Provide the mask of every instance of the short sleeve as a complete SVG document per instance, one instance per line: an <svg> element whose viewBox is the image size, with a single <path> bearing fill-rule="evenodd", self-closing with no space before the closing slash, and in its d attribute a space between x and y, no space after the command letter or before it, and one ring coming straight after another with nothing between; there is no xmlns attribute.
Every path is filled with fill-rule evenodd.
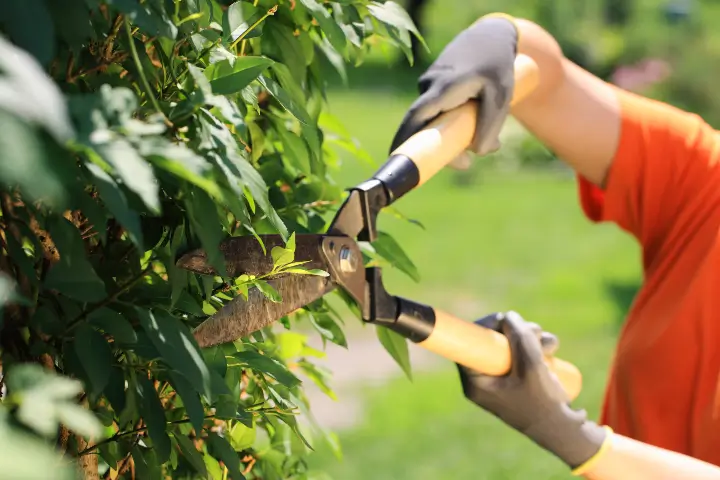
<svg viewBox="0 0 720 480"><path fill-rule="evenodd" d="M614 87L620 102L622 117L619 145L603 187L593 184L581 176L578 179L580 202L585 215L593 222L612 222L635 237L644 248L646 263L665 247L668 241L677 236L675 230L679 226L692 223L694 215L710 215L704 205L720 202L719 169L717 165L719 140L716 131L698 116L668 105Z"/></svg>

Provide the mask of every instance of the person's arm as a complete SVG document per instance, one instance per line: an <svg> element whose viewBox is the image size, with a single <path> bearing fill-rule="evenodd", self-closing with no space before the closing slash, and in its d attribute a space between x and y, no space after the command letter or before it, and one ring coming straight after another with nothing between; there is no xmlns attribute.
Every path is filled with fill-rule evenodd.
<svg viewBox="0 0 720 480"><path fill-rule="evenodd" d="M523 19L513 19L519 32L518 53L527 55L537 63L540 74L538 89L511 110L512 115L543 143L581 175L596 185L602 185L618 148L621 128L621 111L615 88L567 59L556 40L544 29L531 21Z"/></svg>
<svg viewBox="0 0 720 480"><path fill-rule="evenodd" d="M597 457L596 461L587 465L587 470L580 475L589 480L714 480L720 479L720 467L715 466L688 456L656 447L613 433L607 444L607 450Z"/></svg>

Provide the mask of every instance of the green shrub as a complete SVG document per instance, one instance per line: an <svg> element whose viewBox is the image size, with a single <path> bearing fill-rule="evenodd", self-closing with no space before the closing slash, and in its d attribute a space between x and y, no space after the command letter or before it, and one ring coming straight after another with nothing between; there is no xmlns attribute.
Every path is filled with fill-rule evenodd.
<svg viewBox="0 0 720 480"><path fill-rule="evenodd" d="M203 246L217 265L219 241L230 236L280 232L287 240L296 232L320 232L345 194L331 179L341 160L337 152L361 153L336 120L324 111L327 68L332 66L344 77L345 64L358 64L374 42L390 42L409 55L414 25L394 2L291 0L268 1L172 0L26 0L8 3L2 11L0 46L0 198L2 229L0 268L0 349L4 388L0 418L1 476L28 479L97 478L194 478L303 479L311 444L325 440L337 449L334 435L297 420L309 407L298 373L328 390L325 373L311 363L321 353L305 345L310 326L326 341L346 346L340 317L325 300L294 313L276 326L216 348L199 349L191 330L225 303L255 287L272 297L272 288L261 279L202 276L176 269L173 261L182 250Z"/></svg>

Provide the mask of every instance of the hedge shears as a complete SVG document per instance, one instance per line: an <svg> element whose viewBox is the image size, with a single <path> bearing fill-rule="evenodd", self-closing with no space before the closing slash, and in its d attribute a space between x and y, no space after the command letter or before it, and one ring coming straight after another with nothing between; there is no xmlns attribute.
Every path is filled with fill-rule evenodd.
<svg viewBox="0 0 720 480"><path fill-rule="evenodd" d="M329 276L282 274L268 281L280 295L280 301L270 299L257 289L251 289L245 298L239 295L194 329L194 335L201 348L234 341L250 334L319 299L336 288L341 288L358 305L363 320L394 331L420 346L455 362L489 375L505 375L511 367L510 349L506 337L500 333L461 319L433 307L391 294L383 287L381 267L364 267L362 252L357 242L373 242L376 238L376 220L379 212L412 190L422 185L466 150L475 131L477 103L470 102L442 115L393 151L386 162L370 179L351 189L325 234L295 234L295 259L306 262L302 268L324 270ZM269 252L276 246L282 247L286 244L280 235L260 235L264 248L255 236L237 236L223 241L219 247L225 263L227 276L264 275L271 271L274 263ZM515 60L515 83L513 103L522 99L536 88L539 80L537 65L528 56L520 55ZM554 357L545 359L562 384L569 399L574 399L581 390L581 374L574 365ZM204 250L198 249L184 254L175 262L178 267L203 275L218 275Z"/></svg>

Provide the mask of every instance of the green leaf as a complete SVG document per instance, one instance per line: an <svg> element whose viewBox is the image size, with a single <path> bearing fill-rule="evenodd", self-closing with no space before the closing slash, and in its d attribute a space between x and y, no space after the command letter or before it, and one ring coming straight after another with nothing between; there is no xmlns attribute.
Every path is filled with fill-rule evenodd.
<svg viewBox="0 0 720 480"><path fill-rule="evenodd" d="M192 189L185 202L186 207L188 211L190 220L194 228L195 232L199 237L208 257L208 261L215 269L218 272L225 276L226 272L224 259L218 246L224 237L223 231L221 225L218 221L218 215L215 203L212 200L204 191L197 189Z"/></svg>
<svg viewBox="0 0 720 480"><path fill-rule="evenodd" d="M223 194L213 178L213 169L211 164L204 158L197 154L192 150L182 145L170 142L160 137L152 137L144 140L139 146L140 154L147 158L160 168L203 189L210 195L219 199Z"/></svg>
<svg viewBox="0 0 720 480"><path fill-rule="evenodd" d="M25 251L17 240L13 234L6 234L5 238L9 254L13 263L18 266L23 275L30 281L32 285L37 286L39 282L33 263L33 259L27 255Z"/></svg>
<svg viewBox="0 0 720 480"><path fill-rule="evenodd" d="M228 470L230 478L234 480L239 480L245 478L242 473L240 461L238 455L229 442L224 438L213 432L209 432L208 437L209 449L213 457L220 459Z"/></svg>
<svg viewBox="0 0 720 480"><path fill-rule="evenodd" d="M106 162L114 167L115 172L125 186L139 196L152 213L160 213L161 209L159 197L159 186L151 166L131 143L121 138L117 138L109 142L95 145L95 149Z"/></svg>
<svg viewBox="0 0 720 480"><path fill-rule="evenodd" d="M287 265L294 261L294 252L286 248L276 246L271 249L271 256L276 267L282 267Z"/></svg>
<svg viewBox="0 0 720 480"><path fill-rule="evenodd" d="M312 170L308 148L304 140L293 132L278 125L276 132L279 136L282 144L284 157L289 163L303 174L308 176L312 174Z"/></svg>
<svg viewBox="0 0 720 480"><path fill-rule="evenodd" d="M0 414L0 460L0 471L5 478L12 479L35 480L46 480L51 471L53 480L77 480L77 473L71 464L64 462L62 457L51 444L16 426L11 423L7 409L1 409Z"/></svg>
<svg viewBox="0 0 720 480"><path fill-rule="evenodd" d="M217 95L231 95L239 92L260 76L275 61L263 56L243 56L235 59L232 64L228 60L215 63L206 68L204 72L206 76L210 81L213 93Z"/></svg>
<svg viewBox="0 0 720 480"><path fill-rule="evenodd" d="M32 316L30 323L32 327L37 329L41 332L48 335L61 335L64 331L65 326L63 322L53 309L46 305L40 305ZM0 285L2 282L2 277L0 277ZM2 297L1 292L0 297Z"/></svg>
<svg viewBox="0 0 720 480"><path fill-rule="evenodd" d="M114 179L108 174L95 164L89 163L85 165L92 177L92 182L97 188L99 194L108 209L116 218L122 226L126 228L133 243L140 247L143 245L143 235L139 216L129 207L127 199L124 193Z"/></svg>
<svg viewBox="0 0 720 480"><path fill-rule="evenodd" d="M141 326L162 356L163 361L167 363L170 367L186 376L198 393L211 396L211 383L210 372L195 340L186 325L170 314L162 310L158 309L151 311L137 308Z"/></svg>
<svg viewBox="0 0 720 480"><path fill-rule="evenodd" d="M176 440L182 454L185 458L195 470L199 474L203 477L207 477L207 471L202 455L198 452L193 443L188 437L178 432L174 432L173 435Z"/></svg>
<svg viewBox="0 0 720 480"><path fill-rule="evenodd" d="M305 335L293 332L283 332L276 335L275 342L278 348L279 355L283 360L287 360L302 354L307 336Z"/></svg>
<svg viewBox="0 0 720 480"><path fill-rule="evenodd" d="M388 261L392 265L405 273L416 282L420 282L420 276L416 267L412 261L407 255L399 244L387 233L379 231L377 238L372 244L373 249L383 258Z"/></svg>
<svg viewBox="0 0 720 480"><path fill-rule="evenodd" d="M157 0L147 1L141 3L136 0L105 0L106 3L115 7L122 12L126 14L129 21L133 24L138 26L142 31L150 36L162 36L174 40L177 36L178 30L165 9L165 3Z"/></svg>
<svg viewBox="0 0 720 480"><path fill-rule="evenodd" d="M307 314L310 321L313 326L320 334L323 340L323 344L327 340L340 346L347 348L347 340L344 333L340 327L329 314L321 312L312 312L308 311Z"/></svg>
<svg viewBox="0 0 720 480"><path fill-rule="evenodd" d="M159 399L156 391L152 383L147 377L140 375L137 379L137 392L140 403L141 413L144 420L148 428L148 433L153 444L153 449L157 455L158 462L162 464L166 462L170 455L171 441L166 431L167 427L164 409Z"/></svg>
<svg viewBox="0 0 720 480"><path fill-rule="evenodd" d="M224 351L222 346L213 346L215 347L203 348L201 352L208 367L216 371L220 376L225 377L227 370L227 364Z"/></svg>
<svg viewBox="0 0 720 480"><path fill-rule="evenodd" d="M99 435L102 429L100 422L91 414L75 403L77 396L82 392L82 384L78 381L67 378L46 370L38 364L25 364L12 366L6 374L6 384L8 392L19 404L17 415L18 420L46 437L52 437L56 435L59 422L70 421L69 427L78 433L90 437ZM83 410L82 414L77 409Z"/></svg>
<svg viewBox="0 0 720 480"><path fill-rule="evenodd" d="M48 65L54 56L56 51L54 24L43 0L24 0L20 2L13 1L5 3L0 11L0 23L13 42L21 48L29 52L43 65Z"/></svg>
<svg viewBox="0 0 720 480"><path fill-rule="evenodd" d="M75 404L67 402L60 402L55 405L55 409L58 420L70 430L79 434L87 438L97 438L101 433L100 423L97 417L91 412Z"/></svg>
<svg viewBox="0 0 720 480"><path fill-rule="evenodd" d="M270 78L263 75L261 75L258 79L265 89L289 112L303 124L309 125L312 121L308 113L304 107L293 100L286 90L283 89L277 82Z"/></svg>
<svg viewBox="0 0 720 480"><path fill-rule="evenodd" d="M119 416L125 408L126 404L125 378L123 369L118 366L112 366L108 381L104 391L104 393L111 405L116 415Z"/></svg>
<svg viewBox="0 0 720 480"><path fill-rule="evenodd" d="M376 329L377 335L379 340L385 349L401 368L408 378L408 379L412 379L412 373L410 364L408 347L406 338L391 330L385 327L377 326Z"/></svg>
<svg viewBox="0 0 720 480"><path fill-rule="evenodd" d="M231 43L248 30L264 13L256 6L248 2L241 1L237 1L228 7L223 16L223 34L227 41ZM245 35L244 40L261 36L264 28L264 22L259 23L254 29Z"/></svg>
<svg viewBox="0 0 720 480"><path fill-rule="evenodd" d="M269 375L285 386L290 387L297 386L302 382L294 375L281 363L267 356L251 351L244 351L233 354L232 357L252 369Z"/></svg>
<svg viewBox="0 0 720 480"><path fill-rule="evenodd" d="M232 448L236 451L241 451L252 446L255 442L257 435L255 426L250 427L241 422L236 422L229 430L229 437Z"/></svg>
<svg viewBox="0 0 720 480"><path fill-rule="evenodd" d="M278 22L270 21L265 25L261 47L263 55L268 57L286 66L291 73L291 78L297 79L301 81L306 78L306 64L305 57L302 45L299 39L294 36L292 28Z"/></svg>
<svg viewBox="0 0 720 480"><path fill-rule="evenodd" d="M58 143L64 143L75 136L70 120L66 101L59 87L36 60L25 50L10 42L4 37L0 37L0 70L3 74L0 86L0 103L5 117L20 123L19 120L45 128ZM14 23L11 27L25 29L22 34L42 38L49 38L52 49L54 41L49 31L34 32L34 28L27 29L27 24L23 22ZM0 15L7 15L12 9L9 5L4 9L0 9ZM16 8L25 2L9 2ZM10 162L14 168L18 168L17 162ZM36 181L43 181L42 176L37 176ZM3 150L4 155L9 155L9 151ZM29 3L37 4L39 0L35 0ZM33 18L29 21L37 26ZM4 167L8 162L0 162ZM30 170L36 172L46 170ZM49 167L54 162L48 162Z"/></svg>
<svg viewBox="0 0 720 480"><path fill-rule="evenodd" d="M402 31L412 32L421 42L427 48L425 42L406 10L400 5L393 1L386 1L382 3L374 1L368 4L367 8L370 14L382 22L389 26L394 27Z"/></svg>
<svg viewBox="0 0 720 480"><path fill-rule="evenodd" d="M270 300L275 303L279 303L282 301L282 297L272 285L263 280L255 280L252 282L264 296Z"/></svg>
<svg viewBox="0 0 720 480"><path fill-rule="evenodd" d="M335 49L341 53L346 49L346 39L344 31L342 29L324 6L315 0L300 0L303 5L309 10L324 32Z"/></svg>
<svg viewBox="0 0 720 480"><path fill-rule="evenodd" d="M55 289L71 298L86 302L98 302L107 296L104 283L96 273L86 256L80 233L75 226L63 217L53 217L49 222L49 233L60 253L60 260L50 268L44 282L45 289Z"/></svg>
<svg viewBox="0 0 720 480"><path fill-rule="evenodd" d="M86 373L91 383L91 393L95 396L99 395L104 389L107 384L111 372L112 364L114 359L110 348L104 337L95 330L86 324L82 324L76 329L73 344L75 352L82 364L82 368Z"/></svg>
<svg viewBox="0 0 720 480"><path fill-rule="evenodd" d="M91 14L84 0L68 0L63 2L46 2L46 6L55 22L54 23L59 37L63 38L68 44L72 50L76 51L81 48L90 39L95 40L96 37L91 20Z"/></svg>
<svg viewBox="0 0 720 480"><path fill-rule="evenodd" d="M320 276L324 277L328 277L329 273L322 270L316 269L289 268L283 270L283 272L295 274L308 275Z"/></svg>
<svg viewBox="0 0 720 480"><path fill-rule="evenodd" d="M116 342L124 344L134 344L137 340L137 336L132 326L125 317L116 311L105 307L94 311L88 315L88 319L89 323L101 329L106 333L112 336Z"/></svg>
<svg viewBox="0 0 720 480"><path fill-rule="evenodd" d="M149 480L163 480L162 471L156 454L156 450L152 448L143 448L138 445L134 445L131 450L135 468L136 478L148 479Z"/></svg>
<svg viewBox="0 0 720 480"><path fill-rule="evenodd" d="M180 397L187 414L197 435L202 431L203 427L205 413L198 394L186 378L178 372L170 371L169 373L171 385Z"/></svg>
<svg viewBox="0 0 720 480"><path fill-rule="evenodd" d="M8 186L18 186L27 199L32 201L41 200L47 205L61 209L67 208L70 197L63 167L67 167L64 163L65 158L52 158L47 148L43 148L43 142L38 131L19 117L16 113L12 114L5 110L13 107L0 99L0 149L3 153L3 157L15 160L0 162L0 184ZM0 96L18 97L22 98L18 92L8 91L0 82ZM44 172L38 176L37 172Z"/></svg>
<svg viewBox="0 0 720 480"><path fill-rule="evenodd" d="M324 393L330 398L337 401L337 397L333 390L329 387L328 382L330 375L329 371L304 360L299 361L300 367L303 371L320 389Z"/></svg>

